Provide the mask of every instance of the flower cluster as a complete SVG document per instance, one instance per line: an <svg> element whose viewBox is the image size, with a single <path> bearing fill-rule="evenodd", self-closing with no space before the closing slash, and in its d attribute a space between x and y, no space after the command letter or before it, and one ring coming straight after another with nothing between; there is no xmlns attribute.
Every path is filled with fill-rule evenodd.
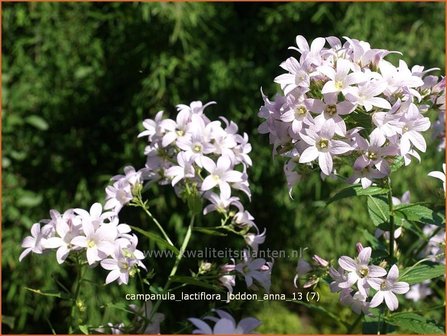
<svg viewBox="0 0 447 336"><path fill-rule="evenodd" d="M409 284L405 282L398 282L399 272L397 265L393 265L388 272L383 267L370 264L372 250L369 246L364 248L358 243L358 256L354 259L348 256L343 256L338 259L339 268L330 267L329 273L333 281L330 285L331 292L340 292L340 302L351 307L354 312L358 314L368 314L369 308L373 308L378 306L384 301L388 308L392 311L398 309L398 302L396 294L406 294L409 290ZM371 295L371 290L376 290L370 301L366 301Z"/></svg>
<svg viewBox="0 0 447 336"><path fill-rule="evenodd" d="M255 318L251 317L244 318L237 324L233 316L226 312L222 310L217 309L213 311L220 317L208 316L202 319L194 318L189 318L189 320L197 329L193 329L193 334L245 334L250 333L262 323ZM214 323L213 327L203 320L208 320Z"/></svg>
<svg viewBox="0 0 447 336"><path fill-rule="evenodd" d="M268 134L275 153L287 158L284 169L290 190L309 169L318 166L323 177L334 175L341 166L353 167L348 182L361 184L365 189L375 181L389 175L392 163L402 157L405 165L411 164L412 157L420 160L419 152L426 152L426 143L422 133L430 128L430 120L423 114L432 106L445 106L445 92L435 76L426 76L432 69L424 70L423 66L415 66L410 69L402 59L397 67L385 60L385 56L393 52L381 49L372 49L368 43L345 37L345 44L335 37L317 38L310 44L301 36L296 36L297 47L290 47L301 54L300 58L290 57L280 66L288 72L275 78L275 82L281 85L282 93L271 102L263 93L264 105L260 108L259 117L266 119L259 127L259 133Z"/></svg>
<svg viewBox="0 0 447 336"><path fill-rule="evenodd" d="M148 144L144 151L148 158L144 172L144 180L157 181L161 184L171 183L180 196L189 196L190 188L202 192L204 197L214 204L219 200L219 205L228 204L225 209L232 203L232 189L242 190L250 197L250 193L246 170L253 163L248 155L251 150L247 134L240 135L236 124L220 116L221 121L211 121L204 115L204 109L214 102L203 105L199 100L188 105L177 105L178 113L175 120L163 117L163 111L158 112L154 120L146 119L143 123L145 130L139 134L139 137L147 136Z"/></svg>
<svg viewBox="0 0 447 336"><path fill-rule="evenodd" d="M103 211L101 203L94 203L88 211L79 208L67 210L62 214L55 210L50 211L51 218L34 224L31 229L31 235L25 238L21 246L26 249L19 256L20 261L31 252L41 254L49 250L56 249L56 258L58 263L62 265L71 254L78 263L80 258L90 266L95 267L99 264L109 273L106 279L106 284L116 281L120 284L127 284L130 276L136 273L138 267L146 269L142 261L144 257L143 253L137 249L138 240L137 236L131 233L131 228L126 224L120 223L116 213L111 211Z"/></svg>

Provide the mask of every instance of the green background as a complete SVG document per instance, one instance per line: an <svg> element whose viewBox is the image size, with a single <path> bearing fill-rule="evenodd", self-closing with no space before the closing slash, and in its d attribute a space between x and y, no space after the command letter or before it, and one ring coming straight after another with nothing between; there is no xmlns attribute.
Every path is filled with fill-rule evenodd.
<svg viewBox="0 0 447 336"><path fill-rule="evenodd" d="M58 266L53 253L45 256L30 255L19 264L20 245L33 223L48 216L49 209L88 208L93 202L102 201L109 179L129 163L140 169L144 164L144 140L135 137L142 128L141 122L161 109L174 118L176 104L197 100L218 102L206 112L212 119L222 115L237 122L240 130L248 133L253 147L251 155L255 166L248 172L253 194L252 203L247 206L260 228L267 227L268 236L265 245L271 249L297 249L308 246L308 258L314 252L330 260L344 254L353 255L355 242L363 240L363 230L375 230L367 215L364 200L348 199L326 207L324 201L342 185L330 181L322 183L316 174L302 182L295 190L293 200L288 197L280 158L272 159L268 137L257 134L257 127L260 123L257 113L262 102L260 87L271 97L278 89L272 79L282 72L278 64L294 53L286 48L295 44L295 35L302 34L309 40L319 36L346 36L370 42L373 47L401 51L409 65L420 64L428 67L444 67L444 4L440 3L27 3L3 3L2 32L3 49L2 76L3 197L2 218L3 332L34 333L65 332L70 303L61 300L33 294L24 287L49 291L57 289L56 280L69 288L73 276L71 268ZM251 314L264 321L258 332L283 333L329 333L346 332L338 323L319 312L299 305L279 303L245 304L236 317ZM426 176L429 171L439 170L444 157L427 134L428 148L421 164L414 163L393 176L395 193L399 196L406 190L411 190L413 201L443 202L439 182ZM122 302L124 293L138 291L132 281L129 286L85 284L83 294L87 308L85 323L95 325L126 320L126 313L109 305ZM185 208L175 197L169 188L152 188L149 195L153 211L173 236L182 235L187 227L183 223ZM162 326L162 332L192 331L173 322L207 313L206 307L198 303L192 307L162 306L161 311L166 314L168 323ZM273 273L273 292L292 293L296 259L277 260ZM408 304L436 320L444 322L443 309L428 309L443 302L444 292L440 293L417 304ZM355 320L354 313L337 303L338 297L321 287L320 292L324 305L346 320ZM126 209L123 214L128 223L146 228L151 226L135 209ZM193 239L194 247L205 241L218 246L226 246L225 242L212 237ZM148 260L148 266L165 275L167 267ZM104 279L104 273L97 269L96 279ZM152 248L147 241L141 240L142 248ZM401 246L413 238L410 233Z"/></svg>

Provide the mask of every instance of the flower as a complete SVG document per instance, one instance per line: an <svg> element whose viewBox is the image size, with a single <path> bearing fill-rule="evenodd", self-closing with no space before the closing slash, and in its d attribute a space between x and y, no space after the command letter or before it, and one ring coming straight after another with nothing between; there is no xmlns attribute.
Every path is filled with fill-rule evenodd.
<svg viewBox="0 0 447 336"><path fill-rule="evenodd" d="M442 167L443 167L443 172L437 171L433 171L428 174L428 176L429 176L439 179L443 182L443 188L445 193L446 189L446 164L444 163Z"/></svg>
<svg viewBox="0 0 447 336"><path fill-rule="evenodd" d="M51 231L51 227L47 225L41 227L40 223L34 223L31 228L31 236L26 237L23 241L21 246L26 249L19 255L19 261L22 261L28 254L32 252L38 254L42 254L45 248L44 245L45 241L48 237Z"/></svg>
<svg viewBox="0 0 447 336"><path fill-rule="evenodd" d="M392 312L398 308L398 302L397 298L395 294L406 294L409 290L409 284L405 282L398 282L399 272L397 265L393 265L389 271L386 279L371 279L370 283L371 287L377 290L376 294L375 294L370 303L370 307L374 308L378 306L385 300L386 305Z"/></svg>
<svg viewBox="0 0 447 336"><path fill-rule="evenodd" d="M235 265L235 270L244 276L247 288L253 287L255 281L260 285L268 292L269 292L271 284L271 274L272 262L267 262L264 258L259 258L253 259L250 252L248 250L244 250L243 261Z"/></svg>
<svg viewBox="0 0 447 336"><path fill-rule="evenodd" d="M243 319L236 324L235 319L228 313L222 310L217 309L213 311L215 311L219 317L207 316L203 320L196 318L191 318L187 319L198 329L193 329L193 334L245 334L250 333L262 323L260 321L252 317L248 317ZM206 319L215 323L212 329L209 324L204 321L202 321Z"/></svg>
<svg viewBox="0 0 447 336"><path fill-rule="evenodd" d="M340 301L342 304L350 306L353 311L358 315L362 313L368 316L370 304L367 300L367 295L364 294L359 291L355 292L353 296L351 293L349 289L343 289L340 295Z"/></svg>
<svg viewBox="0 0 447 336"><path fill-rule="evenodd" d="M335 128L330 128L330 126L324 125L318 133L308 128L306 135L302 134L301 135L302 140L309 145L302 153L299 159L300 164L310 162L318 158L318 161L320 168L325 175L330 175L333 169L333 160L332 156L338 154L342 154L352 150L351 146L345 142L333 139Z"/></svg>
<svg viewBox="0 0 447 336"><path fill-rule="evenodd" d="M355 260L347 256L343 256L338 259L338 262L341 268L348 272L348 278L346 283L339 284L340 287L345 288L349 287L356 283L359 290L362 295L366 295L366 292L372 280L386 275L386 271L382 267L374 265L369 265L370 260L372 251L371 247L366 247L359 252L358 256Z"/></svg>
<svg viewBox="0 0 447 336"><path fill-rule="evenodd" d="M429 286L431 280L427 280L419 284L415 284L411 286L410 287L409 291L405 294L405 298L412 300L415 302L417 302L432 294L432 290Z"/></svg>
<svg viewBox="0 0 447 336"><path fill-rule="evenodd" d="M44 244L45 248L51 249L52 248L57 248L56 257L59 264L62 264L72 250L79 250L80 248L72 244L73 239L81 234L81 218L74 213L71 209L65 212L62 217L58 212L54 211L53 210L52 214L56 214L54 223L57 236L51 237L46 240Z"/></svg>
<svg viewBox="0 0 447 336"><path fill-rule="evenodd" d="M103 259L100 263L102 268L110 271L105 281L106 285L116 280L117 280L119 284L128 284L129 276L133 274L138 266L145 269L145 266L140 262L145 258L142 252L136 249L136 247L138 240L135 235L131 236L127 235L116 240L114 252L111 256L112 258Z"/></svg>
<svg viewBox="0 0 447 336"><path fill-rule="evenodd" d="M228 157L224 156L220 156L216 163L210 159L203 160L203 166L210 174L203 181L201 189L205 191L209 190L216 186L219 186L220 191L223 197L230 197L231 193L231 188L229 183L234 182L242 182L242 173L231 169L231 162Z"/></svg>

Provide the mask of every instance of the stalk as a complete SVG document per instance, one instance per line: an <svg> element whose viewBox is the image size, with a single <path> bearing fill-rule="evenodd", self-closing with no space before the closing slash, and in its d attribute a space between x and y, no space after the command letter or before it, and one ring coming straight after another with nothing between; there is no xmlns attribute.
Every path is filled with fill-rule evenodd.
<svg viewBox="0 0 447 336"><path fill-rule="evenodd" d="M393 205L392 198L392 193L391 180L389 176L388 179L388 199L389 211L390 215L389 216L390 229L389 248L390 259L391 263L394 257L394 249L395 239L394 235L395 227L395 222Z"/></svg>

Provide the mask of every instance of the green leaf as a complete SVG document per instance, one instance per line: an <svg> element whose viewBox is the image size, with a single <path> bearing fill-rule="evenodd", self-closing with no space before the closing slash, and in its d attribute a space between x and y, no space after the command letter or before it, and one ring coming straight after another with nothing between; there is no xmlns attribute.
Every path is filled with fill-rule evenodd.
<svg viewBox="0 0 447 336"><path fill-rule="evenodd" d="M391 164L391 172L395 172L396 171L404 165L404 158L402 156L398 156Z"/></svg>
<svg viewBox="0 0 447 336"><path fill-rule="evenodd" d="M365 189L360 185L354 185L345 188L339 191L333 196L328 200L327 204L329 204L335 201L350 197L357 196L365 196L382 195L388 193L387 189L382 188L373 186L369 187Z"/></svg>
<svg viewBox="0 0 447 336"><path fill-rule="evenodd" d="M400 312L390 315L387 319L388 323L398 326L407 330L414 333L423 334L445 334L445 327L431 320L428 320L422 316L411 312Z"/></svg>
<svg viewBox="0 0 447 336"><path fill-rule="evenodd" d="M172 277L171 278L171 282L183 283L185 284L206 288L211 289L215 291L222 291L222 288L219 287L206 282L202 281L199 279L187 276L174 276Z"/></svg>
<svg viewBox="0 0 447 336"><path fill-rule="evenodd" d="M30 208L38 206L42 201L42 196L31 192L25 192L17 201L17 206Z"/></svg>
<svg viewBox="0 0 447 336"><path fill-rule="evenodd" d="M372 251L377 252L379 251L388 253L387 250L386 246L381 242L380 242L378 238L377 238L373 235L367 230L366 229L363 231L363 235L365 239L369 244L368 246L369 246L374 250ZM380 254L381 256L384 255L382 256L386 255L382 253Z"/></svg>
<svg viewBox="0 0 447 336"><path fill-rule="evenodd" d="M436 212L420 204L402 204L395 206L395 211L398 216L408 221L412 221L421 223L425 224L429 224L436 225L441 227L445 227L445 217L444 213Z"/></svg>
<svg viewBox="0 0 447 336"><path fill-rule="evenodd" d="M70 299L70 296L64 293L58 292L59 291L43 292L38 289L34 289L26 287L25 288L25 289L34 293L37 294L44 296L60 298L61 299Z"/></svg>
<svg viewBox="0 0 447 336"><path fill-rule="evenodd" d="M205 234L217 236L227 236L227 234L219 232L218 231L207 228L200 227L196 227L192 229L195 231L197 231Z"/></svg>
<svg viewBox="0 0 447 336"><path fill-rule="evenodd" d="M156 242L159 246L160 248L164 249L168 249L172 251L177 255L181 252L176 248L177 247L171 245L164 239L158 235L154 233L146 231L140 228L133 226L131 226L132 230L133 230Z"/></svg>
<svg viewBox="0 0 447 336"><path fill-rule="evenodd" d="M2 324L4 324L8 326L9 328L14 329L15 319L15 317L11 316L2 315Z"/></svg>
<svg viewBox="0 0 447 336"><path fill-rule="evenodd" d="M388 202L386 197L382 196L368 196L367 204L368 210L369 215L371 219L375 226L379 226L380 224L387 223L390 215Z"/></svg>
<svg viewBox="0 0 447 336"><path fill-rule="evenodd" d="M84 325L80 325L82 326L79 326L80 331L84 334L87 335L89 334L89 331L88 326Z"/></svg>
<svg viewBox="0 0 447 336"><path fill-rule="evenodd" d="M39 116L35 115L29 115L25 120L27 123L39 130L44 131L48 129L49 128L48 124L44 119Z"/></svg>
<svg viewBox="0 0 447 336"><path fill-rule="evenodd" d="M400 281L404 281L410 284L414 284L422 282L426 280L434 278L439 277L445 274L445 266L443 265L432 263L431 264L425 263L426 264L421 264L409 267L404 269L401 273L402 274L399 279Z"/></svg>

